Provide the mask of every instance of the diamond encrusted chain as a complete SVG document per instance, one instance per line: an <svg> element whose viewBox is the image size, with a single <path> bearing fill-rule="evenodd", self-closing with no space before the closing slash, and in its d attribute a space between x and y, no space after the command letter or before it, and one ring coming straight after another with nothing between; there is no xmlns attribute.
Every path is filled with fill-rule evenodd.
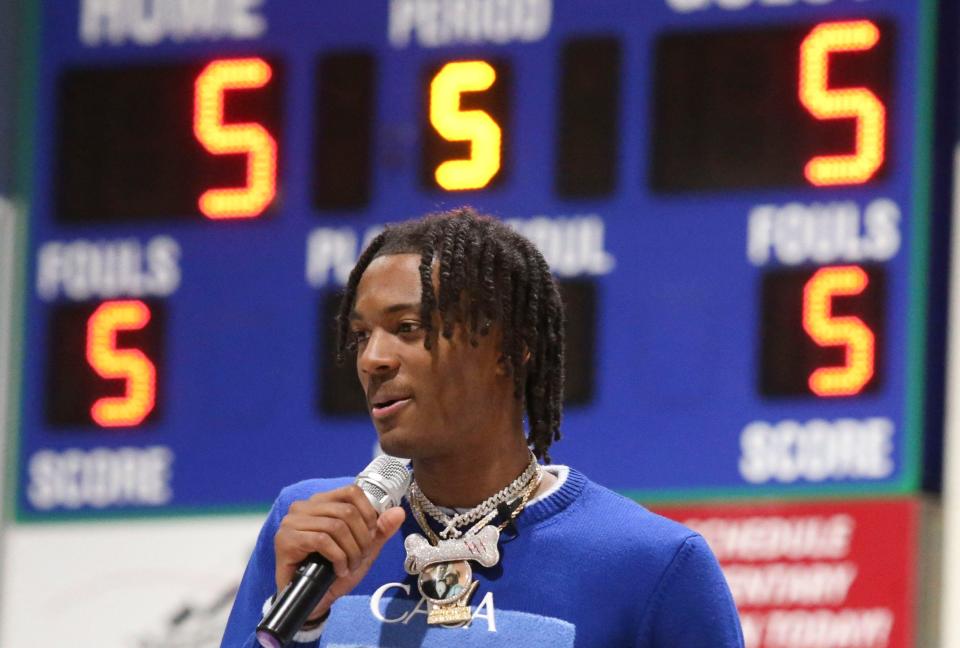
<svg viewBox="0 0 960 648"><path fill-rule="evenodd" d="M516 498L517 504L513 506L509 517L496 528L498 533L502 530L521 513L530 499L540 486L542 479L542 467L537 465L534 475L528 483L524 485L523 489L518 498ZM423 531L429 537L432 544L436 545L441 542L441 538L436 534L427 521L423 510L417 500L411 498L410 502L412 511L416 520ZM482 518L470 528L463 532L457 531L458 535L451 540L455 540L460 537L469 537L476 534L493 520L499 514L499 510L495 509Z"/></svg>
<svg viewBox="0 0 960 648"><path fill-rule="evenodd" d="M408 497L415 510L419 508L444 527L438 536L444 539L457 538L464 534L458 527L464 527L479 521L484 523L475 526L481 527L490 522L498 513L498 506L505 502L517 499L525 493L524 504L531 494L529 487L539 473L539 466L532 452L530 462L524 472L503 489L469 511L453 516L447 515L424 495L414 479L409 490Z"/></svg>

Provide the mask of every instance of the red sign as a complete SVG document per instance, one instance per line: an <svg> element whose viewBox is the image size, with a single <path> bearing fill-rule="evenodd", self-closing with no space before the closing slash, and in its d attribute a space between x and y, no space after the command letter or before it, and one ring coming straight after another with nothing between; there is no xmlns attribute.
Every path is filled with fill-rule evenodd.
<svg viewBox="0 0 960 648"><path fill-rule="evenodd" d="M914 617L919 504L915 500L874 501L660 507L655 510L703 534L721 563L739 610L747 648L908 648L914 645Z"/></svg>

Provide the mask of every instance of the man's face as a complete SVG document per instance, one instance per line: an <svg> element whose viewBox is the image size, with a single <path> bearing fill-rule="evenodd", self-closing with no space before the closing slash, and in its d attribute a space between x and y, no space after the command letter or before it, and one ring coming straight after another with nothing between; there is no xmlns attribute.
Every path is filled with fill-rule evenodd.
<svg viewBox="0 0 960 648"><path fill-rule="evenodd" d="M472 445L484 442L484 421L489 422L492 408L502 407L504 398L512 398L512 380L497 361L499 355L496 331L479 338L479 347L472 347L463 328L458 326L449 340L437 334L442 328L439 315L434 313L432 346L430 350L424 348L425 333L420 313L421 296L420 257L417 253L380 256L371 262L359 282L351 322L351 331L357 343L357 372L366 396L368 408L385 452L401 457L432 458L469 452Z"/></svg>

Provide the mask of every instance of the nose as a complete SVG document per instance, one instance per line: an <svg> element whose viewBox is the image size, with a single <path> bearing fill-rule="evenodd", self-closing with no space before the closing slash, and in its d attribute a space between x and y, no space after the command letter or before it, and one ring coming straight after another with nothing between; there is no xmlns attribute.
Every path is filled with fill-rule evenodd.
<svg viewBox="0 0 960 648"><path fill-rule="evenodd" d="M399 360L391 336L386 332L376 328L370 334L362 350L358 356L358 368L364 374L371 375L386 374L396 371L399 366Z"/></svg>

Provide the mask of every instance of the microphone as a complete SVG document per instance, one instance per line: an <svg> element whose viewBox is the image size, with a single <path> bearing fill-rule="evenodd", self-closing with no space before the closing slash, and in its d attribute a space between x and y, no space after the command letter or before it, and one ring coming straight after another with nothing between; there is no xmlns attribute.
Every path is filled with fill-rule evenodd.
<svg viewBox="0 0 960 648"><path fill-rule="evenodd" d="M336 578L331 562L315 551L301 563L293 579L283 590L257 627L256 635L259 643L265 648L281 648L290 642ZM374 459L356 478L356 483L379 514L392 507L398 506L409 488L411 477L404 461L388 455L381 455Z"/></svg>

